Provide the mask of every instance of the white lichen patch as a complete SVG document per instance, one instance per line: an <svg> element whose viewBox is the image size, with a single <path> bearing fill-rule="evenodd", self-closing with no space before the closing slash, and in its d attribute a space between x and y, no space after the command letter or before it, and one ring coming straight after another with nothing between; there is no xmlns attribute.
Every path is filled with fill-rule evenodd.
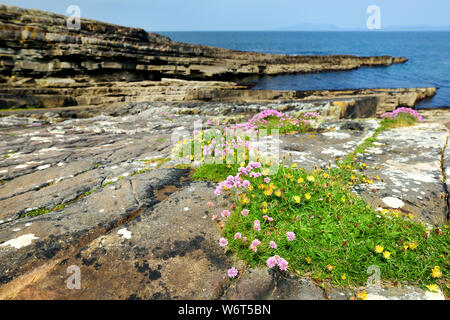
<svg viewBox="0 0 450 320"><path fill-rule="evenodd" d="M392 208L397 209L401 208L404 206L404 202L401 200L397 198L393 197L387 197L382 199L382 201L388 206Z"/></svg>
<svg viewBox="0 0 450 320"><path fill-rule="evenodd" d="M47 165L44 165L37 167L37 170L43 170L48 168L52 165L49 164L45 164Z"/></svg>
<svg viewBox="0 0 450 320"><path fill-rule="evenodd" d="M334 148L330 148L325 150L324 150L320 153L325 154L331 154L336 157L338 157L343 156L347 154L347 152L340 150L338 150Z"/></svg>
<svg viewBox="0 0 450 320"><path fill-rule="evenodd" d="M118 231L117 233L122 236L122 237L127 239L131 239L131 234L132 234L131 232L126 229L128 228L123 228L119 230Z"/></svg>
<svg viewBox="0 0 450 320"><path fill-rule="evenodd" d="M12 239L0 244L0 247L4 247L9 246L16 248L14 249L19 249L23 247L31 245L32 241L38 239L40 239L33 234L28 234L20 236L18 238Z"/></svg>
<svg viewBox="0 0 450 320"><path fill-rule="evenodd" d="M350 134L344 132L334 131L330 131L328 132L322 133L323 136L339 139L347 139L351 137Z"/></svg>

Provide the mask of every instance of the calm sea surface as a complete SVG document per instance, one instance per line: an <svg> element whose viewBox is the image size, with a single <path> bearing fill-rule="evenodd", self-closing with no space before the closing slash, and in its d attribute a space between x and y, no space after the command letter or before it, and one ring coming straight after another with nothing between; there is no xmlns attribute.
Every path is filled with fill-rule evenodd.
<svg viewBox="0 0 450 320"><path fill-rule="evenodd" d="M423 87L433 86L439 88L437 95L431 100L423 102L417 107L421 108L450 107L450 32L160 32L173 40L184 42L238 50L277 54L300 55L314 55L347 54L362 56L375 56L379 55L404 56L409 59L408 63L386 67L361 68L353 71L320 73L316 74L286 75L273 77L265 77L257 79L255 89L305 90L324 89L386 88Z"/></svg>

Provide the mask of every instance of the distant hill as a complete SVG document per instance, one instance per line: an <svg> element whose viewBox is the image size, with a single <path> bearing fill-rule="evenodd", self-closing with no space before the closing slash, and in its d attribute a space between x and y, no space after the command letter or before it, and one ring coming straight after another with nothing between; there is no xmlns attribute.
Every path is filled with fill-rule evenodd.
<svg viewBox="0 0 450 320"><path fill-rule="evenodd" d="M383 27L379 30L369 30L365 27L343 28L336 25L331 24L309 23L302 23L294 25L275 29L274 31L373 31L435 31L450 31L450 26L395 26L391 26Z"/></svg>

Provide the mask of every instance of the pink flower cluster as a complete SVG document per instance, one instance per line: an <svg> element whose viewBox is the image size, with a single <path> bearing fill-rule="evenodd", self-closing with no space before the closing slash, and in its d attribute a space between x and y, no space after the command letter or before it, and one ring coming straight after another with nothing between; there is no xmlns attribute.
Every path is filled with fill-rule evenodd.
<svg viewBox="0 0 450 320"><path fill-rule="evenodd" d="M315 118L319 118L321 116L320 113L316 112L308 112L304 114L303 117L306 118L312 119Z"/></svg>
<svg viewBox="0 0 450 320"><path fill-rule="evenodd" d="M287 232L286 234L288 241L293 241L295 238L295 233L293 232Z"/></svg>
<svg viewBox="0 0 450 320"><path fill-rule="evenodd" d="M238 172L236 176L231 176L233 175L228 176L226 180L220 183L219 184L216 189L215 192L216 195L220 195L223 190L230 190L234 188L238 190L242 188L247 188L251 185L250 181L242 179L242 176L247 176L254 178L259 177L261 174L257 172L253 172L251 171L261 167L261 163L257 162L250 162L247 167L241 167Z"/></svg>
<svg viewBox="0 0 450 320"><path fill-rule="evenodd" d="M254 239L251 244L250 249L254 251L256 254L257 250L257 246L261 244L261 241L257 239Z"/></svg>
<svg viewBox="0 0 450 320"><path fill-rule="evenodd" d="M392 119L396 117L401 113L404 113L409 114L415 117L418 121L422 122L423 120L423 118L418 111L411 108L401 107L402 108L397 108L397 109L391 112L387 112L381 115L380 117L383 118L387 117L390 119Z"/></svg>
<svg viewBox="0 0 450 320"><path fill-rule="evenodd" d="M260 221L259 220L255 220L254 223L254 229L258 231L261 231Z"/></svg>
<svg viewBox="0 0 450 320"><path fill-rule="evenodd" d="M228 277L231 278L235 278L238 274L238 270L236 268L232 267L233 268L228 269Z"/></svg>
<svg viewBox="0 0 450 320"><path fill-rule="evenodd" d="M278 266L282 271L286 271L288 266L288 262L284 259L277 255L271 257L267 260L267 264L269 268L272 268L278 265Z"/></svg>
<svg viewBox="0 0 450 320"><path fill-rule="evenodd" d="M228 245L228 240L225 238L221 238L219 241L219 243L221 247L226 247L224 246Z"/></svg>

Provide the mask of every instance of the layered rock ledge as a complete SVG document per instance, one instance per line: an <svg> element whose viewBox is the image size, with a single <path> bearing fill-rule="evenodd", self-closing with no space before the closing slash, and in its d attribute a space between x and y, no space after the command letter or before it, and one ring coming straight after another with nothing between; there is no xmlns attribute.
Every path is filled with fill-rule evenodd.
<svg viewBox="0 0 450 320"><path fill-rule="evenodd" d="M245 101L249 99L299 98L314 95L333 95L333 93L310 93L251 92L234 82L239 79L250 76L277 75L282 74L350 70L362 67L388 66L394 63L404 63L408 59L401 57L380 56L372 57L359 57L347 55L313 56L288 56L236 51L175 42L166 37L140 29L124 27L86 19L81 19L81 30L73 30L66 27L66 16L41 11L0 5L0 108L39 107L58 107L84 105L97 105L115 102L164 101L184 101L230 99ZM435 88L414 90L417 99L408 96L406 105L413 106L416 101L434 95ZM196 80L201 82L176 82L172 79Z"/></svg>

